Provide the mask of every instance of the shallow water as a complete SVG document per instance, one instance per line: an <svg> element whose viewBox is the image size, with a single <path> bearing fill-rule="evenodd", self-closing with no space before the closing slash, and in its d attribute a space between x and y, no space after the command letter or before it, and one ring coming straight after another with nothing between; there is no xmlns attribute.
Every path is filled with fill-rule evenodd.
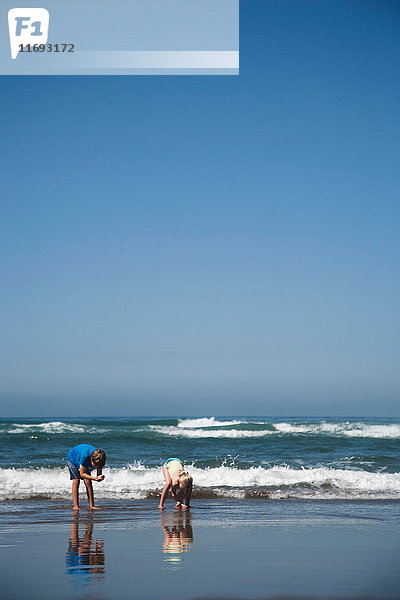
<svg viewBox="0 0 400 600"><path fill-rule="evenodd" d="M203 598L363 598L398 599L400 587L400 504L396 502L362 502L287 500L283 501L199 499L189 512L174 511L169 500L166 511L159 513L154 500L101 502L102 510L91 512L85 507L76 515L64 501L48 501L3 503L1 515L0 573L2 584L2 600L52 598L56 600L96 598L110 600L178 598L184 600Z"/></svg>

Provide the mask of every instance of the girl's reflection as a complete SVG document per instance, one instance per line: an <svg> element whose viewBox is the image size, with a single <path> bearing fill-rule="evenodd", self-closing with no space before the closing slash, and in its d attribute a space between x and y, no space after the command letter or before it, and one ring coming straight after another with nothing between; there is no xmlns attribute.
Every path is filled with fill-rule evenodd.
<svg viewBox="0 0 400 600"><path fill-rule="evenodd" d="M105 557L104 552L104 541L99 539L92 540L93 532L93 513L89 513L85 519L85 532L82 538L79 537L79 514L74 514L72 518L71 534L66 559L66 570L68 574L81 577L85 579L102 576L104 572Z"/></svg>
<svg viewBox="0 0 400 600"><path fill-rule="evenodd" d="M165 554L164 559L173 569L179 569L182 561L181 553L189 551L193 542L193 532L191 524L191 518L190 511L174 511L171 520L166 512L161 512L161 523L164 533L164 540L162 548Z"/></svg>

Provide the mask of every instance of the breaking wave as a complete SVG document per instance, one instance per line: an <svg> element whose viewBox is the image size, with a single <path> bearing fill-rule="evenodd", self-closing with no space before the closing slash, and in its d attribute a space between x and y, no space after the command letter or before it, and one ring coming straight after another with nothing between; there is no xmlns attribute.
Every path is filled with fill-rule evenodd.
<svg viewBox="0 0 400 600"><path fill-rule="evenodd" d="M359 422L355 423L351 422L335 423L324 422L314 423L290 423L286 422L276 423L241 421L218 421L213 417L204 419L182 420L176 425L150 425L149 428L156 433L167 436L194 438L259 438L274 435L317 435L335 437L342 437L392 439L400 438L400 425L396 424L386 425L376 425Z"/></svg>
<svg viewBox="0 0 400 600"><path fill-rule="evenodd" d="M314 424L295 424L282 422L274 424L274 428L279 432L289 434L307 434L315 435L326 434L336 436L380 438L400 438L400 425L396 424L388 425L377 425L367 424L360 422L356 423L352 422L334 423L323 422Z"/></svg>
<svg viewBox="0 0 400 600"><path fill-rule="evenodd" d="M400 424L378 424L348 421L338 422L321 421L313 422L276 422L264 420L255 421L242 419L234 419L224 420L213 417L202 417L204 418L159 420L155 423L139 421L113 423L108 427L101 423L75 423L60 421L53 421L38 423L3 423L0 427L0 434L21 435L61 435L86 434L95 435L104 434L124 436L128 438L138 436L142 439L147 436L150 440L154 435L181 438L261 438L269 436L320 436L334 438L400 439Z"/></svg>
<svg viewBox="0 0 400 600"><path fill-rule="evenodd" d="M178 427L185 428L197 428L220 427L225 427L240 424L244 422L239 420L223 421L217 421L214 416L209 418L185 419L179 419Z"/></svg>
<svg viewBox="0 0 400 600"><path fill-rule="evenodd" d="M282 466L274 466L270 468L254 467L244 470L226 466L199 468L192 465L189 470L194 480L194 497L273 498L354 499L400 499L400 473L374 473L357 470L334 469L325 467L295 469ZM13 469L0 469L0 500L40 499L44 498L59 499L70 499L70 482L67 468ZM147 468L139 462L120 469L113 468L104 470L106 477L103 483L94 483L96 497L106 499L134 499L155 498L160 492L163 485L163 478L160 468ZM83 483L80 490L84 493Z"/></svg>
<svg viewBox="0 0 400 600"><path fill-rule="evenodd" d="M88 426L81 424L68 423L60 421L52 421L50 422L45 422L36 424L32 423L25 424L21 423L16 423L12 424L6 429L0 432L0 433L13 434L50 434L52 435L70 433L76 434L77 433L102 433L107 430L98 427Z"/></svg>
<svg viewBox="0 0 400 600"><path fill-rule="evenodd" d="M270 430L253 431L242 429L204 429L190 428L186 429L182 427L168 426L149 426L153 431L162 435L179 437L196 438L239 438L260 437L264 437L274 432Z"/></svg>
<svg viewBox="0 0 400 600"><path fill-rule="evenodd" d="M69 424L59 421L52 422L48 422L37 424L13 424L11 429L6 432L11 434L32 433L38 433L57 434L69 432L76 433L82 433L85 431L85 427L82 425L73 424Z"/></svg>

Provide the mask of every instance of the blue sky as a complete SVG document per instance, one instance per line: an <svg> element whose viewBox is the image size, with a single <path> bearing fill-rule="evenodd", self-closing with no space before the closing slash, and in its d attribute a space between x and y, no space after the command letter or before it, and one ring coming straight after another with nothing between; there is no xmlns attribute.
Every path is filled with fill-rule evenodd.
<svg viewBox="0 0 400 600"><path fill-rule="evenodd" d="M90 77L3 77L0 82L1 166L0 194L1 306L1 411L4 416L215 414L398 415L399 387L399 113L400 7L396 1L283 2L242 0L240 20L240 76Z"/></svg>

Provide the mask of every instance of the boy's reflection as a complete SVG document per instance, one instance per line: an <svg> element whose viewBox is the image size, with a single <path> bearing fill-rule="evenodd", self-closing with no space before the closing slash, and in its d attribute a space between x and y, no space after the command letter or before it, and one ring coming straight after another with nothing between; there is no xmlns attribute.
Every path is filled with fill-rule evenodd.
<svg viewBox="0 0 400 600"><path fill-rule="evenodd" d="M165 535L162 549L165 554L164 559L172 568L179 569L182 559L181 553L189 551L193 542L193 532L191 524L191 518L190 511L175 511L172 515L171 524L167 512L161 512L161 523Z"/></svg>
<svg viewBox="0 0 400 600"><path fill-rule="evenodd" d="M85 520L85 532L82 538L79 538L79 518L78 514L73 514L72 521L71 534L66 559L66 570L68 574L75 575L87 579L93 576L97 578L104 575L104 566L105 562L104 547L104 541L99 539L92 540L93 530L93 513L89 513Z"/></svg>

